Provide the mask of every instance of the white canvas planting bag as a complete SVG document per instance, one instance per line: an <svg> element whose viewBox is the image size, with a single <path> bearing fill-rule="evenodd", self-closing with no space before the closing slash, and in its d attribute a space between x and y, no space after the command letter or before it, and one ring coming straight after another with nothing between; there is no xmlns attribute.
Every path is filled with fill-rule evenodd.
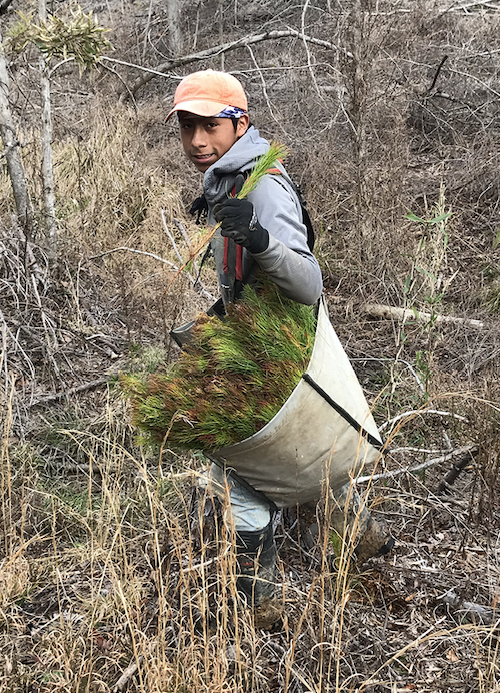
<svg viewBox="0 0 500 693"><path fill-rule="evenodd" d="M318 499L327 481L332 490L338 488L348 481L350 473L357 474L364 465L371 464L380 456L381 439L360 385L347 356L331 324L324 297L319 304L315 341L310 362L305 374L281 409L267 425L255 434L239 443L218 450L214 456L245 481L281 508Z"/></svg>

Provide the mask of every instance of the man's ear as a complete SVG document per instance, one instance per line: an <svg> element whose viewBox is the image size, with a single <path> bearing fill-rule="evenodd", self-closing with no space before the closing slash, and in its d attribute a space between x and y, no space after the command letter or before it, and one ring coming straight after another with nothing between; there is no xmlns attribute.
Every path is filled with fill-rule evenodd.
<svg viewBox="0 0 500 693"><path fill-rule="evenodd" d="M238 138L242 136L247 131L249 124L249 115L245 113L239 117L238 122L236 130L236 134Z"/></svg>

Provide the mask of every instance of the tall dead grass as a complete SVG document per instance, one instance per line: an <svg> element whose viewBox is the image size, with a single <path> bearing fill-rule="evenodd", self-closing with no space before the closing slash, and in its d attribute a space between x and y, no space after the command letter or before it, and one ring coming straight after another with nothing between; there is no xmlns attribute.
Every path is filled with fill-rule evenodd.
<svg viewBox="0 0 500 693"><path fill-rule="evenodd" d="M233 532L226 513L208 518L204 503L191 503L191 486L204 467L200 460L178 459L165 449L162 460L132 448L121 406L111 397L103 417L78 429L69 421L59 426L59 433L68 437L74 447L86 453L73 470L61 465L49 473L45 466L49 448L14 448L8 439L12 414L6 415L1 462L2 554L0 566L2 585L0 648L6 665L0 676L0 690L77 691L136 691L142 693L195 690L218 691L371 691L433 683L451 691L458 681L481 681L482 690L492 692L497 684L495 623L473 622L447 607L439 598L451 588L482 604L497 591L495 547L485 545L483 532L466 527L468 489L473 471L465 472L462 505L455 496L441 498L428 493L448 466L428 470L426 475L407 473L361 485L368 503L384 510L397 536L398 548L388 559L377 559L360 570L352 563L352 535L333 540L328 501L318 511L319 534L316 543L305 549L295 523L282 516L276 529L285 607L283 621L270 631L256 627L253 615L237 595ZM392 447L414 434L417 420L434 418L423 409L405 421L393 424ZM406 467L411 454L408 447L385 463L391 468ZM468 570L477 577L475 584L463 583L463 546L470 555ZM487 567L491 578L487 585L479 573Z"/></svg>

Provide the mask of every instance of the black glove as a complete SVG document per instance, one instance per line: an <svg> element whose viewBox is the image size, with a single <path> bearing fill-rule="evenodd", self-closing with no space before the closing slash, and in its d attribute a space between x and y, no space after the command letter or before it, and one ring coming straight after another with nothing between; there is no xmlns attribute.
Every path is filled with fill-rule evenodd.
<svg viewBox="0 0 500 693"><path fill-rule="evenodd" d="M257 219L252 203L245 199L229 198L227 200L214 206L213 213L217 221L221 223L221 235L232 239L238 244L248 249L250 253L255 254L263 252L268 248L269 242L269 232L261 226ZM243 180L243 176L238 176L235 187L238 188L239 178Z"/></svg>

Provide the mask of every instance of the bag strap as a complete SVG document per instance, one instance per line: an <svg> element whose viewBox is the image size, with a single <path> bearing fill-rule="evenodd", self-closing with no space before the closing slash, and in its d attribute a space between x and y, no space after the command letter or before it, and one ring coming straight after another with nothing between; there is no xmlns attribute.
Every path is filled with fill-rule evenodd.
<svg viewBox="0 0 500 693"><path fill-rule="evenodd" d="M361 435L366 438L373 447L381 452L384 452L386 448L386 444L378 439L363 428L343 407L333 400L327 392L317 383L313 379L309 374L304 373L301 378L310 385L335 411Z"/></svg>

